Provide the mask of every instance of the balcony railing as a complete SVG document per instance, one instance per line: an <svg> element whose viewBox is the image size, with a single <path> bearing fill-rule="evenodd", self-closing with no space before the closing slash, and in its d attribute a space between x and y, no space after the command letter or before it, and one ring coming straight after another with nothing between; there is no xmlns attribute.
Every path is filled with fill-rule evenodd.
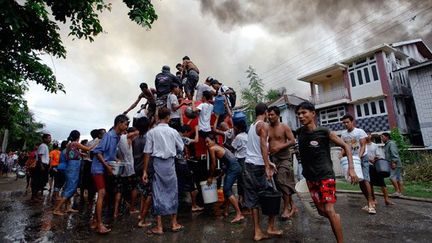
<svg viewBox="0 0 432 243"><path fill-rule="evenodd" d="M326 103L343 99L349 99L348 90L344 88L340 89L337 89L326 92L322 94L317 94L312 97L314 104L322 104Z"/></svg>

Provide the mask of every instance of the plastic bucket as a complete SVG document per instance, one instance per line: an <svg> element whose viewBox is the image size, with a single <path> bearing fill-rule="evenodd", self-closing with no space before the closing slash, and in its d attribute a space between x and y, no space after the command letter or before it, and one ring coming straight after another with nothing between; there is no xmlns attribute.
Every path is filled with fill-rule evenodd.
<svg viewBox="0 0 432 243"><path fill-rule="evenodd" d="M309 192L308 186L307 185L306 180L304 177L303 179L297 182L295 186L295 188L296 192L301 193L305 193Z"/></svg>
<svg viewBox="0 0 432 243"><path fill-rule="evenodd" d="M241 111L235 111L232 118L233 119L233 123L245 122L246 125L247 123L247 118L245 113Z"/></svg>
<svg viewBox="0 0 432 243"><path fill-rule="evenodd" d="M211 185L209 186L207 185L207 181L201 181L200 184L202 191L203 199L205 204L207 204L214 203L218 201L218 197L216 181L213 181Z"/></svg>
<svg viewBox="0 0 432 243"><path fill-rule="evenodd" d="M282 193L278 191L268 190L269 191L265 191L259 192L259 202L261 206L262 214L270 216L279 214L280 210L281 201Z"/></svg>
<svg viewBox="0 0 432 243"><path fill-rule="evenodd" d="M360 181L361 181L364 179L362 171L361 161L359 157L357 156L353 156L354 169L356 174ZM348 160L346 156L340 159L342 160L340 161L343 173L347 181L350 181L350 179L348 175Z"/></svg>
<svg viewBox="0 0 432 243"><path fill-rule="evenodd" d="M384 178L389 177L390 175L390 165L389 161L388 161L384 159L378 159L375 163L375 167L378 174L380 176Z"/></svg>
<svg viewBox="0 0 432 243"><path fill-rule="evenodd" d="M123 171L126 164L125 162L109 161L108 164L112 167L112 171L114 176L118 176L122 174Z"/></svg>
<svg viewBox="0 0 432 243"><path fill-rule="evenodd" d="M225 97L220 95L214 98L214 103L213 112L217 115L225 114Z"/></svg>

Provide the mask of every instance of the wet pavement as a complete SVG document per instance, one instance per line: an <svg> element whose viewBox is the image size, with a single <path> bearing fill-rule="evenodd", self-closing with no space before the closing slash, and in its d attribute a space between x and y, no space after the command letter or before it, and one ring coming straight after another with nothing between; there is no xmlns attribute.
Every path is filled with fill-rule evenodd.
<svg viewBox="0 0 432 243"><path fill-rule="evenodd" d="M252 242L252 221L249 216L240 224L230 224L233 214L226 218L222 217L218 205L200 213L191 213L185 203L181 208L178 221L186 227L182 232L174 233L169 231L169 219L164 217L165 235L159 236L146 234L146 229L137 228L137 215L123 215L117 221L107 220L113 230L109 235L103 236L98 235L89 229L88 224L91 212L85 207L79 207L80 213L60 217L52 215L52 203L46 191L44 203L31 203L28 195L24 194L25 181L10 181L12 191L4 189L8 185L0 177L0 242L129 242L135 241L144 242ZM369 215L361 209L365 201L360 195L339 193L336 208L342 219L345 242L432 242L432 203L394 199L396 205L389 207L384 205L382 198L378 197L379 204L376 215ZM284 221L277 220L278 226L285 231L283 237L270 239L264 242L334 242L334 238L328 221L318 216L310 205L309 195L302 195L302 202L298 197L294 198L301 211L292 220ZM266 217L263 217L262 226L266 226Z"/></svg>

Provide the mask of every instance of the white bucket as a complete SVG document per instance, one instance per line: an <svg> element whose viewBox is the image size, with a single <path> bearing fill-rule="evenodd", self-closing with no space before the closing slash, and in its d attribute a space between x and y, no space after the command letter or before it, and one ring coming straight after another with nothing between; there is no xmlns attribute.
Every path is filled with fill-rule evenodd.
<svg viewBox="0 0 432 243"><path fill-rule="evenodd" d="M118 176L123 172L124 168L124 167L126 164L125 162L109 161L108 164L112 167L112 171L114 176Z"/></svg>
<svg viewBox="0 0 432 243"><path fill-rule="evenodd" d="M308 186L307 185L306 180L304 177L303 179L297 182L295 186L295 188L296 192L301 193L305 193L309 192Z"/></svg>
<svg viewBox="0 0 432 243"><path fill-rule="evenodd" d="M357 156L353 156L353 160L354 168L356 174L359 179L359 181L362 181L364 179L362 171L362 167L360 158ZM350 177L348 175L348 160L346 156L344 157L342 157L340 161L342 169L344 175L346 180L349 182L351 181Z"/></svg>
<svg viewBox="0 0 432 243"><path fill-rule="evenodd" d="M218 201L217 188L216 181L213 181L211 185L209 186L207 185L207 181L201 181L200 184L202 191L203 199L205 204L214 203Z"/></svg>

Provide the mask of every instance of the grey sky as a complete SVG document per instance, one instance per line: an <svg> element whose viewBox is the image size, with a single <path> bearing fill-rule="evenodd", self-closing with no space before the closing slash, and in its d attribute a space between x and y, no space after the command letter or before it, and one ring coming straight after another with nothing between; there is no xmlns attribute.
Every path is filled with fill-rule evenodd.
<svg viewBox="0 0 432 243"><path fill-rule="evenodd" d="M159 18L148 32L127 18L127 9L121 1L114 1L112 11L101 15L101 22L106 33L97 36L92 44L82 39L73 41L67 37L67 28L63 34L64 43L68 52L66 59L53 59L44 55L43 60L55 70L58 80L66 86L66 94L48 94L40 87L32 84L26 96L31 110L35 113L36 118L46 124L45 130L51 133L55 139L65 139L71 130L76 129L86 136L93 128L110 128L115 116L123 111L135 100L139 93L138 84L144 81L154 87L154 77L164 65L170 65L172 71L184 55L188 55L200 69L200 81L209 76L215 77L222 82L239 90L239 81L247 85L245 72L250 64L264 80L266 89L286 87L288 93L294 93L305 98L309 97L309 86L296 80L297 76L310 72L376 45L418 38L423 38L429 45L432 41L431 26L432 1L413 0L409 1L315 1L311 0L299 1L272 0L260 1L196 1L192 0L172 1L154 1ZM135 111L131 111L128 116L132 117Z"/></svg>

